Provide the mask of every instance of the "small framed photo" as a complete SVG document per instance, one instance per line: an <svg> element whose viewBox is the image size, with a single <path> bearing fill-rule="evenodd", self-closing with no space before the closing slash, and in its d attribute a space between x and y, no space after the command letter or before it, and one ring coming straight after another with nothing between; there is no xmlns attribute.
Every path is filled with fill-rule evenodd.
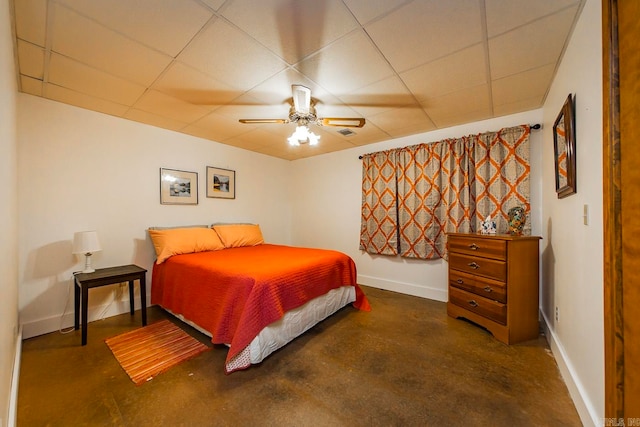
<svg viewBox="0 0 640 427"><path fill-rule="evenodd" d="M160 168L160 200L161 204L173 204L194 205L198 205L198 177L196 172L181 171L172 169Z"/></svg>
<svg viewBox="0 0 640 427"><path fill-rule="evenodd" d="M216 198L235 199L235 171L207 166L207 179L206 184L207 192L206 196L210 198Z"/></svg>

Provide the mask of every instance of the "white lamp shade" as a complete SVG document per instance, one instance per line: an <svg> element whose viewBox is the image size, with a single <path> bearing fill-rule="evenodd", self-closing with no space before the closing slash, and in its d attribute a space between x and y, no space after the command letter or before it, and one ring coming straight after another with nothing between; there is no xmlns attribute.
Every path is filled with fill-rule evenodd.
<svg viewBox="0 0 640 427"><path fill-rule="evenodd" d="M102 250L98 237L97 231L84 231L74 233L73 250L73 254L90 254Z"/></svg>

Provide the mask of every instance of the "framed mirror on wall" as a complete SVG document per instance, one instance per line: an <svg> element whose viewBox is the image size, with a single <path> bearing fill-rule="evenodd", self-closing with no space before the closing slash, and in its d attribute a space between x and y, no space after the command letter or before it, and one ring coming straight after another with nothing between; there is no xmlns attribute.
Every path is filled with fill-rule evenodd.
<svg viewBox="0 0 640 427"><path fill-rule="evenodd" d="M575 118L574 99L570 93L557 117L553 127L554 143L555 179L556 187L556 191L558 198L563 198L572 194L576 193L576 161Z"/></svg>

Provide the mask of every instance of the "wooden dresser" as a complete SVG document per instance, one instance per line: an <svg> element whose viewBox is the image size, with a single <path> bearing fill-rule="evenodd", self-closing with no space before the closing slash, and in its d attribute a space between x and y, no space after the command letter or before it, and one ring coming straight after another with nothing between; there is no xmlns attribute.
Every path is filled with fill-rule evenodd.
<svg viewBox="0 0 640 427"><path fill-rule="evenodd" d="M447 305L447 314L452 317L463 317L489 330L498 340L507 344L512 344L536 338L539 333L539 236L487 235L450 233L448 237L449 263L449 299Z"/></svg>

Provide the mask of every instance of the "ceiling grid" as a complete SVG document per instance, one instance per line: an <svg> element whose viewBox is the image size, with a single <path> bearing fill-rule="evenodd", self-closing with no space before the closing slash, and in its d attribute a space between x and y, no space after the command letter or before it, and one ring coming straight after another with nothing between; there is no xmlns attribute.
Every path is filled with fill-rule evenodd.
<svg viewBox="0 0 640 427"><path fill-rule="evenodd" d="M412 0L66 0L13 0L20 90L26 93L289 160L297 159L461 124L541 108L584 0ZM310 88L318 117L364 117L366 124L352 135L340 134L341 127L311 125L311 130L322 137L318 146L287 147L287 137L295 130L295 124L240 124L239 119L286 119L290 112L293 84Z"/></svg>

